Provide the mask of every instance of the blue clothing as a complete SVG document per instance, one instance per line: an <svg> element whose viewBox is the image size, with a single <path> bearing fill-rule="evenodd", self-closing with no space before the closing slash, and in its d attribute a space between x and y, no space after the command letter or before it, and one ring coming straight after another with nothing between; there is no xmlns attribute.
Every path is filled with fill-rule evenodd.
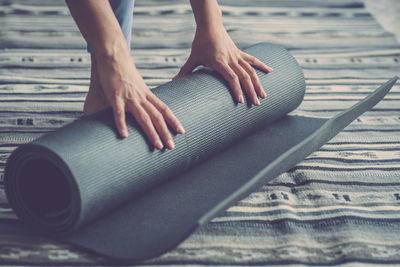
<svg viewBox="0 0 400 267"><path fill-rule="evenodd" d="M127 42L128 46L130 49L131 39L132 21L134 4L134 0L109 0L110 4L115 15L121 27L121 29ZM89 45L87 51L91 52Z"/></svg>

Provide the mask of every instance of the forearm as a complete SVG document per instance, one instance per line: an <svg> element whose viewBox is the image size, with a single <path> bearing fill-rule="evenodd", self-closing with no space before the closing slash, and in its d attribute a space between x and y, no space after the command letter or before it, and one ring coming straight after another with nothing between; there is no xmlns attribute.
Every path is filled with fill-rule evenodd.
<svg viewBox="0 0 400 267"><path fill-rule="evenodd" d="M202 29L209 30L216 26L222 25L222 14L217 2L217 0L190 0L196 23L198 29Z"/></svg>
<svg viewBox="0 0 400 267"><path fill-rule="evenodd" d="M114 56L117 52L120 54L129 54L129 50L118 22L113 12L108 0L66 0L69 10L82 34L95 56Z"/></svg>

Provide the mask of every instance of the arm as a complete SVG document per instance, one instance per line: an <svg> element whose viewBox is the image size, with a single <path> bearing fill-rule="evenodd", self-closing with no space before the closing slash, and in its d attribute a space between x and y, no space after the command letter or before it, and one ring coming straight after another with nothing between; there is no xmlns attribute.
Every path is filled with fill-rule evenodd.
<svg viewBox="0 0 400 267"><path fill-rule="evenodd" d="M69 9L84 38L92 49L92 58L95 62L95 69L96 75L91 75L97 77L101 92L102 100L113 109L114 119L118 130L120 134L124 138L128 136L128 132L125 120L125 112L131 113L138 122L152 144L158 149L162 149L164 145L171 149L174 147L173 139L168 129L167 123L178 133L185 133L181 124L168 107L149 90L135 66L122 32L113 12L108 0L66 0Z"/></svg>
<svg viewBox="0 0 400 267"><path fill-rule="evenodd" d="M190 0L197 26L195 36L192 45L192 51L187 61L175 78L188 74L199 65L204 65L212 68L221 74L228 82L235 98L240 103L244 103L244 99L242 89L240 84L242 84L246 93L254 105L260 105L258 97L265 98L266 94L260 83L255 71L252 66L256 67L265 72L270 72L273 70L254 57L239 50L230 38L223 25L221 11L216 0Z"/></svg>

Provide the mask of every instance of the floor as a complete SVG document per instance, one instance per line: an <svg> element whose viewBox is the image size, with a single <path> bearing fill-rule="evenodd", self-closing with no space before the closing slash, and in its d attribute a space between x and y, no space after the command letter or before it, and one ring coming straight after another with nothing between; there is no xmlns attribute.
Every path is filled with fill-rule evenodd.
<svg viewBox="0 0 400 267"><path fill-rule="evenodd" d="M396 36L396 38L400 43L400 0L383 0L379 1L373 0L364 0L366 9L370 12L381 25L388 31L392 33Z"/></svg>
<svg viewBox="0 0 400 267"><path fill-rule="evenodd" d="M293 168L230 208L225 213L197 231L175 249L142 265L227 265L329 265L353 263L373 265L400 263L400 240L396 237L400 235L400 83L397 83L381 103L358 119L327 144ZM220 0L226 27L236 44L242 48L258 42L275 42L283 45L292 52L304 70L307 86L305 100L294 113L315 117L329 117L354 104L389 78L400 74L400 45L396 36L379 24L392 24L396 19L378 23L370 11L374 4L357 0L256 0L250 1ZM12 151L20 144L31 141L43 134L54 130L82 116L83 101L87 92L90 60L85 50L86 46L62 0L0 0L0 142L0 222L13 223L16 218L7 203L1 183L5 162ZM188 56L194 29L193 19L187 0L137 0L134 16L134 29L132 43L134 59L147 84L154 87L170 80L177 72ZM106 259L39 236L6 233L0 229L0 265L107 265L113 263ZM381 12L377 19L383 21Z"/></svg>

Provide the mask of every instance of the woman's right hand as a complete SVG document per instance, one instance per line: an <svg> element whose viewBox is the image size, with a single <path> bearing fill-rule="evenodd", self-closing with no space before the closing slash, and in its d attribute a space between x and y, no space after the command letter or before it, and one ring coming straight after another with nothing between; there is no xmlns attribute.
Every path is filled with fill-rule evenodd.
<svg viewBox="0 0 400 267"><path fill-rule="evenodd" d="M183 126L168 107L160 99L155 96L147 86L136 68L130 55L123 49L116 49L112 54L104 55L96 55L92 56L92 78L90 91L85 102L85 107L100 107L103 105L112 107L116 126L120 135L124 138L128 137L128 132L125 119L126 112L131 113L139 124L149 140L156 148L161 150L165 146L170 149L174 149L174 144L173 139L169 130L167 124L178 133L183 134L184 130ZM96 108L86 108L85 114L96 112Z"/></svg>
<svg viewBox="0 0 400 267"><path fill-rule="evenodd" d="M128 136L128 132L125 119L125 112L131 113L135 118L152 144L158 149L162 149L164 145L170 149L174 148L174 142L167 126L168 123L173 130L179 133L185 133L182 125L169 108L149 90L135 66L131 57L126 41L108 0L89 0L83 1L66 0L68 7L82 34L92 51L92 79L96 76L96 80L91 81L91 86L85 104L85 110L93 111L101 107L111 106L113 110L115 123L119 133L124 138Z"/></svg>

